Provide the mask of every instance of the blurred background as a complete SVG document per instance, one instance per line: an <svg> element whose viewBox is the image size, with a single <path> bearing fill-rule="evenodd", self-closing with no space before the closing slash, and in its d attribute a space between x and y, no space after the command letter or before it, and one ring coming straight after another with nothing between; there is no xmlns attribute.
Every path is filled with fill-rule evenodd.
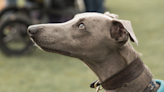
<svg viewBox="0 0 164 92"><path fill-rule="evenodd" d="M160 0L113 0L115 1L109 0L0 0L0 92L66 92L85 92L96 91L93 89L89 88L90 83L97 79L90 69L85 66L81 61L77 59L64 56L58 54L43 52L36 48L30 40L26 32L27 27L32 24L45 23L61 23L70 20L75 14L85 12L97 12L102 13L106 11L113 13L118 14L120 19L130 20L132 23L133 29L139 41L139 46L136 46L133 42L132 44L138 52L143 54L141 58L142 58L143 62L148 66L153 74L155 79L164 79L164 71L163 73L164 65L164 35L164 11L163 13L164 5L164 1Z"/></svg>

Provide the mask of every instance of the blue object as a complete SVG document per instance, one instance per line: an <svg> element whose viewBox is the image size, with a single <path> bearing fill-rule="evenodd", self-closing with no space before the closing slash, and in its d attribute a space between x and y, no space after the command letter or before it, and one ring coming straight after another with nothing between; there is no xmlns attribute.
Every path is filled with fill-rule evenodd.
<svg viewBox="0 0 164 92"><path fill-rule="evenodd" d="M159 92L164 92L164 81L163 80L155 79L155 82L159 84L160 86L160 88L156 91Z"/></svg>

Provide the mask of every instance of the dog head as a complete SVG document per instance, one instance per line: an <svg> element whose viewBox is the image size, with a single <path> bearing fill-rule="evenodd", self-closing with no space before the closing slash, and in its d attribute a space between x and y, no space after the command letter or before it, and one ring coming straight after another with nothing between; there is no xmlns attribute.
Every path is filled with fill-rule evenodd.
<svg viewBox="0 0 164 92"><path fill-rule="evenodd" d="M84 59L91 60L95 59L96 60L103 60L105 56L107 56L112 50L116 50L122 46L127 42L129 37L133 43L134 41L137 45L138 43L137 39L133 31L130 21L124 20L120 20L118 19L118 15L107 13L103 14L97 13L83 13L81 14L77 14L73 19L69 21L64 23L50 24L42 24L29 26L28 31L28 33L33 42L41 49L45 51L57 53L61 54L78 58L84 60Z"/></svg>

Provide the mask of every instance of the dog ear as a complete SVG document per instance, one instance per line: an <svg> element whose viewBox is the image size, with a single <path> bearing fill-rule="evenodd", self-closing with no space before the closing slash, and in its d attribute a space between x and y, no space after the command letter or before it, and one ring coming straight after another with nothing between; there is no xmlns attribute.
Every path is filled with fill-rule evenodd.
<svg viewBox="0 0 164 92"><path fill-rule="evenodd" d="M116 41L120 42L118 41L123 41L128 39L128 34L129 36L131 41L136 43L138 46L138 41L133 31L133 29L131 25L131 22L126 20L121 20L115 19L111 22L113 22L113 26L111 28L111 37L115 38L116 40Z"/></svg>
<svg viewBox="0 0 164 92"><path fill-rule="evenodd" d="M106 12L104 14L114 19L118 19L120 17L117 15L112 13Z"/></svg>

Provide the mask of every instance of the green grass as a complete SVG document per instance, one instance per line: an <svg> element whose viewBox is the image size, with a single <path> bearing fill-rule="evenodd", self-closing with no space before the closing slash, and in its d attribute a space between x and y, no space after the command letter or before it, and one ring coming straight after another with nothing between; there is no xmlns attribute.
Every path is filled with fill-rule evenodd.
<svg viewBox="0 0 164 92"><path fill-rule="evenodd" d="M88 90L92 90L88 87L89 83L97 79L94 75L80 60L63 56L56 54L52 54L38 50L30 56L16 57L12 57L8 58L4 56L1 53L0 58L0 92L64 92L69 90L71 92L81 92L85 91L82 89Z"/></svg>
<svg viewBox="0 0 164 92"><path fill-rule="evenodd" d="M0 52L0 92L94 92L95 90L89 88L89 84L93 81L97 79L90 69L87 68L80 60L60 55L56 54L49 53L38 50L37 49L34 53L28 56L18 57L7 57ZM123 19L129 20L132 22L133 28L137 37L139 41L139 46L133 45L137 51L143 54L142 59L146 65L150 68L155 78L162 79L164 80L164 71L163 73L164 65L164 35L163 37L164 31L164 11L163 13L164 5L164 1L160 0L116 0L110 1L112 0L106 0L106 4L110 12L118 14L122 20Z"/></svg>

